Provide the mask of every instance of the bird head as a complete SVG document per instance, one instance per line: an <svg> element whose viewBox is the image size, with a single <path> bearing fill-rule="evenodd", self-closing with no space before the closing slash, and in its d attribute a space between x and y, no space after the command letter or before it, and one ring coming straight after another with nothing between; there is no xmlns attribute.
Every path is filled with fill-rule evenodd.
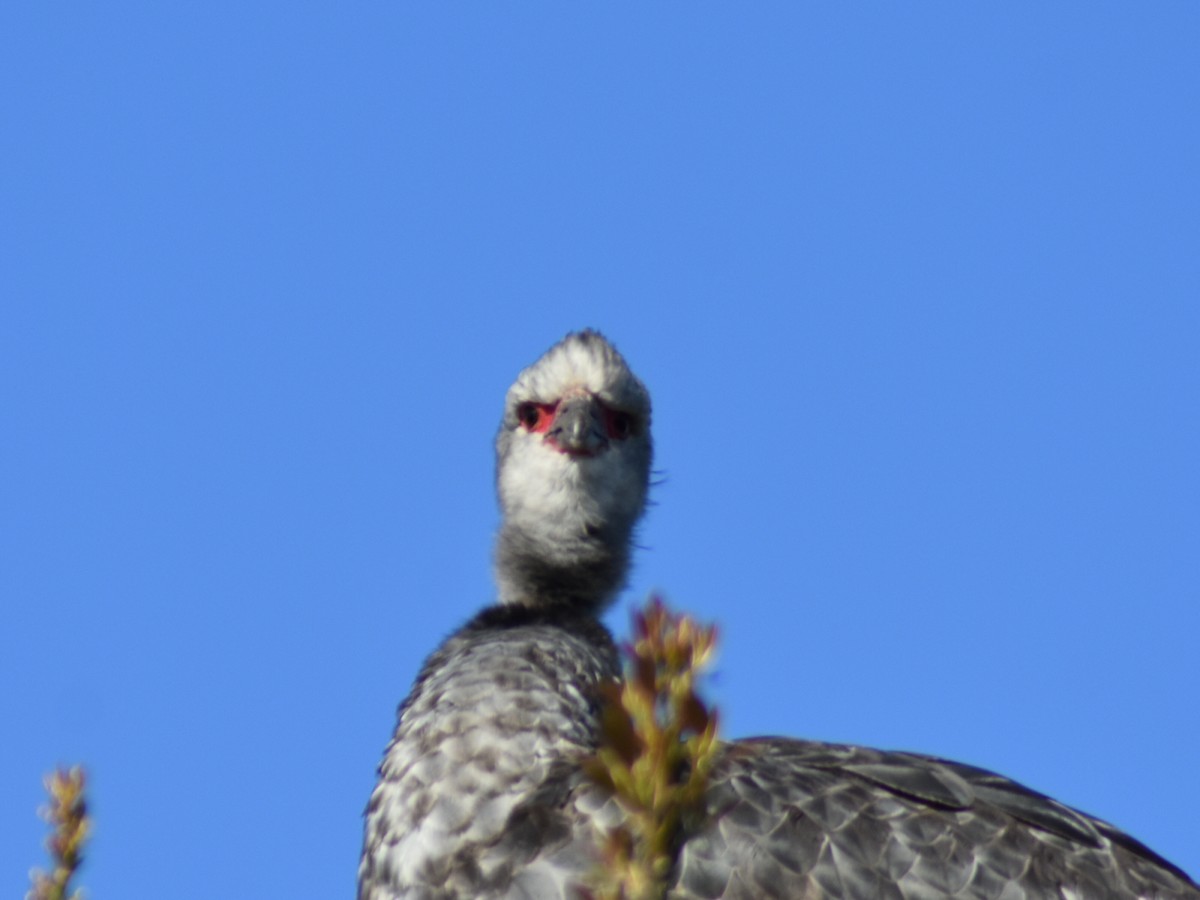
<svg viewBox="0 0 1200 900"><path fill-rule="evenodd" d="M645 509L652 454L649 394L616 349L598 332L587 330L569 334L519 375L507 394L504 415L497 438L497 487L503 518L497 550L497 569L502 601L538 605L567 604L598 609L610 601L625 580L633 528Z"/></svg>

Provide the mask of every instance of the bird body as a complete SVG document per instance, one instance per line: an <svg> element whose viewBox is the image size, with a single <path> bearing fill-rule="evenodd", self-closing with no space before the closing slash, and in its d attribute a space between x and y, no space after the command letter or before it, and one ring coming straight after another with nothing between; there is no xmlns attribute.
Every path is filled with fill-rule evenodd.
<svg viewBox="0 0 1200 900"><path fill-rule="evenodd" d="M497 441L497 488L503 515L495 557L499 599L447 639L427 660L400 711L367 811L358 900L481 898L583 899L603 835L626 815L618 801L584 775L579 762L597 747L600 686L619 675L618 652L598 616L625 583L633 531L644 509L652 457L649 395L611 344L594 331L570 334L520 375L508 393ZM774 737L724 743L711 774L699 826L680 836L667 897L890 900L1124 900L1128 898L1200 900L1200 890L1188 876L1118 829L990 772L933 757Z"/></svg>
<svg viewBox="0 0 1200 900"><path fill-rule="evenodd" d="M617 654L607 631L593 619L517 606L498 606L484 611L451 637L427 661L400 712L398 729L387 749L368 812L366 845L360 875L360 899L373 900L398 897L435 898L502 896L563 897L567 888L523 890L522 886L543 876L528 866L540 852L564 841L551 841L548 835L562 831L562 823L530 818L520 836L521 807L536 813L538 792L569 774L568 766L595 746L596 685L619 674ZM590 862L582 856L571 875L582 879Z"/></svg>
<svg viewBox="0 0 1200 900"><path fill-rule="evenodd" d="M1200 898L1200 891L1185 874L1118 829L986 770L922 755L772 737L728 743L712 775L706 800L708 827L683 842L675 870L673 898L841 898L899 900L945 898L1053 900L1123 900L1127 898Z"/></svg>

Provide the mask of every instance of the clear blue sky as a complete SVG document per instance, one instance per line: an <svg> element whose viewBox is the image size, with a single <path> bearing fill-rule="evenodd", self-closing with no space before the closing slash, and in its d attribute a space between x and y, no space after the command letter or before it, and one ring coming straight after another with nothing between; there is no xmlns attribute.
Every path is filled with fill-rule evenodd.
<svg viewBox="0 0 1200 900"><path fill-rule="evenodd" d="M660 486L643 531L634 581L611 620L624 631L628 607L652 590L722 625L723 651L714 689L729 734L782 733L935 753L995 769L1114 822L1200 876L1200 650L1200 6L1193 4L647 4L15 3L0 8L0 896L19 896L41 853L40 776L60 760L91 767L97 831L84 881L96 899L168 893L174 898L351 896L365 803L395 710L426 652L491 596L492 438L512 376L568 330L592 324L615 340L654 393Z"/></svg>

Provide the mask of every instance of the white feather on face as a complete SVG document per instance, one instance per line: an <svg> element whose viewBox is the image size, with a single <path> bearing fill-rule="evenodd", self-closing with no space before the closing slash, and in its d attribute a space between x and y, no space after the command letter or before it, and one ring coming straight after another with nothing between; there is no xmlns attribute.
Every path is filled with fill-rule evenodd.
<svg viewBox="0 0 1200 900"><path fill-rule="evenodd" d="M508 392L506 400L506 416L520 400L551 402L573 387L584 388L611 405L644 415L648 427L650 410L649 394L614 347L600 333L590 330L570 334L551 348L532 365L522 371Z"/></svg>
<svg viewBox="0 0 1200 900"><path fill-rule="evenodd" d="M507 394L504 418L497 439L497 488L504 517L497 559L502 602L539 602L530 586L512 575L520 566L506 564L518 546L527 563L534 554L539 565L558 569L609 558L622 569L608 584L597 584L597 603L606 602L623 581L632 529L644 511L651 459L649 394L613 346L597 332L585 331L568 335L519 376ZM588 454L565 452L549 430L531 428L522 419L523 406L535 404L552 416L565 402L583 401L595 418L592 439L595 451ZM603 417L620 415L628 433L604 434Z"/></svg>

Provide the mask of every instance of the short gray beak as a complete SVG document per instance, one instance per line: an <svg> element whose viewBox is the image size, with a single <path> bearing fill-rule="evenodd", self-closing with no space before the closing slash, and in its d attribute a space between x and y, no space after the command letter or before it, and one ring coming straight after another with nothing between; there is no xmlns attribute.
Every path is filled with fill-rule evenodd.
<svg viewBox="0 0 1200 900"><path fill-rule="evenodd" d="M571 455L590 456L599 452L607 445L608 441L602 417L602 410L598 401L591 394L564 399L559 405L552 425L546 437L561 450Z"/></svg>

